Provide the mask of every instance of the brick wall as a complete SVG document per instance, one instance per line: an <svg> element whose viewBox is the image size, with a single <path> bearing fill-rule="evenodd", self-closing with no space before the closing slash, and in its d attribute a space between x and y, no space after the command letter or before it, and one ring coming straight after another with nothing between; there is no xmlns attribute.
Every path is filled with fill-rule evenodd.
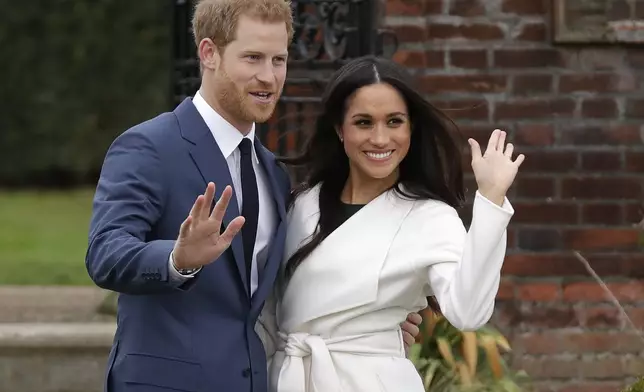
<svg viewBox="0 0 644 392"><path fill-rule="evenodd" d="M483 142L494 128L506 129L517 146L527 157L511 195L516 212L509 234L509 249L495 322L506 331L514 344L513 365L526 369L537 382L541 391L574 392L613 392L637 375L644 375L644 346L571 251L579 249L618 297L638 326L644 326L644 280L644 255L639 248L640 232L635 225L642 220L642 172L644 168L644 150L641 122L644 117L644 49L633 47L554 46L551 42L549 2L541 0L387 0L386 25L395 30L401 44L395 58L416 71L421 87L439 107L451 109L448 113L457 119L464 132Z"/></svg>

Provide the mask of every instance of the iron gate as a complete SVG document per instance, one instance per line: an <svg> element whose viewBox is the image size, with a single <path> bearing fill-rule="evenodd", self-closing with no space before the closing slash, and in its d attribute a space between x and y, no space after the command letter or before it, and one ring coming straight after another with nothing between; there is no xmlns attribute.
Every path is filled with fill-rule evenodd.
<svg viewBox="0 0 644 392"><path fill-rule="evenodd" d="M258 124L258 136L266 147L278 155L283 156L300 147L305 132L312 128L318 104L327 76L349 59L370 54L389 56L397 49L397 39L391 31L382 29L379 22L384 0L292 0L294 23L294 39L289 49L288 74L283 93L272 119L266 123ZM199 66L191 28L191 21L195 0L174 0L173 60L171 107L173 108L183 100L197 91L200 83Z"/></svg>

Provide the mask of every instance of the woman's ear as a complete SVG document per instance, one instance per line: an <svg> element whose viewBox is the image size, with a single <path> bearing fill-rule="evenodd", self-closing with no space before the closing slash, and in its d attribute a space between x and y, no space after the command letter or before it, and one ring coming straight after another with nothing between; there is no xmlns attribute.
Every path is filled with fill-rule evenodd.
<svg viewBox="0 0 644 392"><path fill-rule="evenodd" d="M336 133L341 143L342 141L343 143L343 137L341 128L337 127L336 128L335 127Z"/></svg>

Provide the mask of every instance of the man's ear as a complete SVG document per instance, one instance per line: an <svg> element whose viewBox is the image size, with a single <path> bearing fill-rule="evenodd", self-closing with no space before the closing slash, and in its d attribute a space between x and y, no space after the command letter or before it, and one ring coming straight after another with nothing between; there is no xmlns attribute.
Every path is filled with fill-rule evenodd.
<svg viewBox="0 0 644 392"><path fill-rule="evenodd" d="M209 38L205 38L200 41L198 49L198 54L202 68L210 69L214 69L218 68L221 61L222 55L222 50L216 46L214 42Z"/></svg>

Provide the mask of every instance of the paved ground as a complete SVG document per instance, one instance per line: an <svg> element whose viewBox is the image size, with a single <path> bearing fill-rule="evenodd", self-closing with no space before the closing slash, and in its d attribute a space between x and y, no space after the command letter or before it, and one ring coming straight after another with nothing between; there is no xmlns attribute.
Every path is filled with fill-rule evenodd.
<svg viewBox="0 0 644 392"><path fill-rule="evenodd" d="M30 322L89 322L112 321L111 317L98 314L96 310L105 297L106 292L96 287L76 287L56 286L50 287L28 286L0 286L0 323Z"/></svg>

